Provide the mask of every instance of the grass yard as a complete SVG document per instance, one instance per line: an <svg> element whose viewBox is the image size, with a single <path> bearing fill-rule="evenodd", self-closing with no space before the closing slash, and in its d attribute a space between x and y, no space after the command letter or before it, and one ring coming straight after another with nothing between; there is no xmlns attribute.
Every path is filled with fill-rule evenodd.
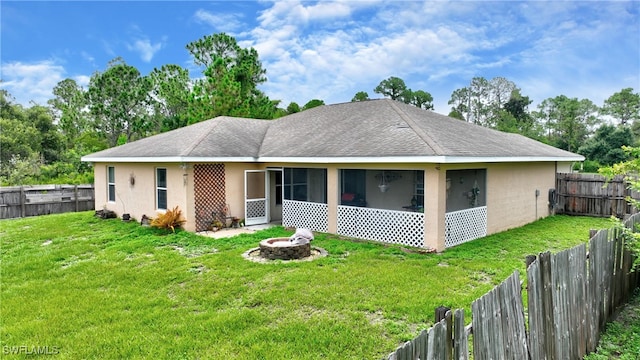
<svg viewBox="0 0 640 360"><path fill-rule="evenodd" d="M399 247L367 242L346 241L332 235L317 234L314 245L327 249L329 256L308 262L261 264L245 260L241 254L265 238L291 235L281 227L226 239L213 239L185 232L164 235L134 223L94 218L92 211L0 221L0 338L3 355L16 351L23 354L45 349L63 359L95 358L236 359L379 359L432 324L436 307L465 308L469 319L470 304L517 269L524 275L524 256L547 250L555 252L587 241L589 229L610 227L609 219L556 216L516 229L455 247L441 254L418 254Z"/></svg>

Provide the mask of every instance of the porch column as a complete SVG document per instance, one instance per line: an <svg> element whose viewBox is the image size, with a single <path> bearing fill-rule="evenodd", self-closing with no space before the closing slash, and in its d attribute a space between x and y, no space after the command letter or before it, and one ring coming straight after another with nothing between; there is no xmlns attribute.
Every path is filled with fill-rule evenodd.
<svg viewBox="0 0 640 360"><path fill-rule="evenodd" d="M438 253L445 250L445 223L446 201L446 170L436 166L425 168L425 186L424 215L425 222L424 237L424 242L425 246L435 249Z"/></svg>
<svg viewBox="0 0 640 360"><path fill-rule="evenodd" d="M339 181L338 170L336 167L328 166L327 169L327 193L328 221L328 232L333 234L337 234L337 210L339 195Z"/></svg>

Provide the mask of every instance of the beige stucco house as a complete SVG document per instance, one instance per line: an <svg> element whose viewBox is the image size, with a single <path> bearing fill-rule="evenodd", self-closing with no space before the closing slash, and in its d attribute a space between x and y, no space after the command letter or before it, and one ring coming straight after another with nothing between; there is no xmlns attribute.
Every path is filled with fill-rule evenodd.
<svg viewBox="0 0 640 360"><path fill-rule="evenodd" d="M245 219L246 225L281 221L284 226L303 227L316 231L418 247L434 248L439 251L473 239L522 225L549 215L548 190L554 188L556 172L568 172L572 162L584 160L582 156L555 148L519 135L499 132L388 99L322 106L274 120L266 120L220 117L85 156L82 160L94 163L97 210L105 207L119 214L128 213L139 220L144 215L152 217L168 208L179 206L187 221L185 228L190 231L204 231L224 208L229 216Z"/></svg>

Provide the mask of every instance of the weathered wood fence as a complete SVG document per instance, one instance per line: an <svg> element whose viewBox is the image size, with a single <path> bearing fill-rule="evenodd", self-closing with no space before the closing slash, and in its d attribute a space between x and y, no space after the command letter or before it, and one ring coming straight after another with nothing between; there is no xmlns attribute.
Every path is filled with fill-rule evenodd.
<svg viewBox="0 0 640 360"><path fill-rule="evenodd" d="M634 259L624 246L624 237L618 228L598 231L590 240L588 246L580 245L556 254L542 253L533 259L527 269L527 296L528 305L525 316L519 272L515 271L508 279L471 304L472 323L465 327L464 312L460 309L449 311L444 319L412 340L399 347L387 357L388 360L421 359L469 359L468 341L472 339L473 360L496 359L570 359L582 359L584 355L595 350L601 333L617 308L626 302L636 287L640 286L640 272L630 272ZM624 223L626 227L635 230L640 221L640 214L635 214ZM528 318L528 328L524 324Z"/></svg>
<svg viewBox="0 0 640 360"><path fill-rule="evenodd" d="M95 207L95 196L93 184L87 185L40 185L30 186L0 187L0 219L16 218L68 212L93 210Z"/></svg>
<svg viewBox="0 0 640 360"><path fill-rule="evenodd" d="M636 199L640 199L640 193L630 190L627 183L622 176L618 176L607 182L604 176L597 174L569 173L559 173L556 177L555 199L556 203L555 209L557 214L582 215L604 217L615 216L622 219L626 214L632 214L638 212L627 203L626 198L631 197Z"/></svg>

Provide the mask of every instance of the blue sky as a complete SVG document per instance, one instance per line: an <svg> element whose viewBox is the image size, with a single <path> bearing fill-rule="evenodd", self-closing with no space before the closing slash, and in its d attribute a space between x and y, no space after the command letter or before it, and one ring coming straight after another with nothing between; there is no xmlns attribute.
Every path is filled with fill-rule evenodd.
<svg viewBox="0 0 640 360"><path fill-rule="evenodd" d="M243 47L255 47L267 72L268 81L260 87L270 98L282 100L282 107L293 101L302 105L314 97L329 103L349 102L357 91L367 91L372 98L381 97L372 90L382 80L394 75L402 78L410 89L429 91L434 97L435 111L446 114L451 107L447 104L453 91L467 85L475 75L490 79L499 75L512 81L536 104L547 98L560 95L589 99L600 106L607 97L629 86L640 92L640 2L632 1L553 1L450 1L419 2L407 1L335 1L330 2L300 1L147 1L135 2L113 1L71 2L3 0L0 4L1 87L9 91L19 103L29 106L30 101L45 105L56 83L66 78L73 78L86 88L92 73L105 70L109 60L119 56L146 75L155 67L173 63L189 69L192 77L200 77L199 69L193 66L186 44L209 34L224 32L234 36Z"/></svg>

